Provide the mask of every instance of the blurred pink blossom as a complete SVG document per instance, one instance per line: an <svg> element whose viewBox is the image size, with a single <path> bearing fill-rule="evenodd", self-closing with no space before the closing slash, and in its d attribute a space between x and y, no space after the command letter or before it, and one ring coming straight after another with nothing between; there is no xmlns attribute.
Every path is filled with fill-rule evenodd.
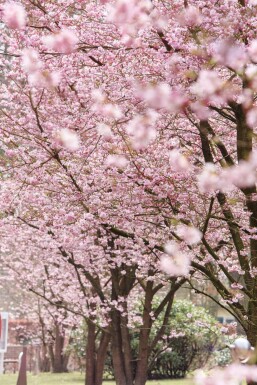
<svg viewBox="0 0 257 385"><path fill-rule="evenodd" d="M107 159L106 160L106 165L112 167L116 167L122 169L123 169L127 166L128 162L128 160L125 156L121 155L117 155L113 154L114 155L108 155Z"/></svg>
<svg viewBox="0 0 257 385"><path fill-rule="evenodd" d="M69 129L66 128L59 131L58 132L58 137L61 145L67 149L71 151L74 151L78 149L80 145L80 142L79 137L77 133Z"/></svg>
<svg viewBox="0 0 257 385"><path fill-rule="evenodd" d="M24 8L22 5L15 2L9 2L4 4L3 9L3 20L8 27L12 29L22 29L26 24L26 13Z"/></svg>
<svg viewBox="0 0 257 385"><path fill-rule="evenodd" d="M65 28L58 33L50 35L48 35L42 38L44 45L48 48L60 53L67 54L74 52L77 42L78 44L78 39L74 32Z"/></svg>
<svg viewBox="0 0 257 385"><path fill-rule="evenodd" d="M186 157L177 149L174 149L170 151L169 156L169 161L173 172L186 172L190 170L190 165Z"/></svg>
<svg viewBox="0 0 257 385"><path fill-rule="evenodd" d="M32 73L37 71L41 69L43 64L42 63L39 58L38 52L35 50L31 48L27 48L22 51L22 65L24 69L27 73Z"/></svg>
<svg viewBox="0 0 257 385"><path fill-rule="evenodd" d="M168 256L166 255L162 256L160 262L160 267L162 271L171 276L183 276L188 274L189 273L190 265L190 258L185 254L181 251L176 243L171 241L166 244L164 248L165 252L169 255Z"/></svg>
<svg viewBox="0 0 257 385"><path fill-rule="evenodd" d="M179 226L178 227L178 234L187 244L191 245L199 243L202 237L202 235L201 231L196 228L192 226L181 225Z"/></svg>
<svg viewBox="0 0 257 385"><path fill-rule="evenodd" d="M45 71L38 71L34 72L29 75L29 83L33 86L51 89L52 88L57 87L60 81L60 73L56 71L50 72L47 70L43 70Z"/></svg>

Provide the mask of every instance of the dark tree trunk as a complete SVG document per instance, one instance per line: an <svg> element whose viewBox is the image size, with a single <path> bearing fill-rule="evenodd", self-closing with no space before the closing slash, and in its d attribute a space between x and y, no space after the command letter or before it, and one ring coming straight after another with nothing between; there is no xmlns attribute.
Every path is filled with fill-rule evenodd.
<svg viewBox="0 0 257 385"><path fill-rule="evenodd" d="M153 290L153 282L148 280L146 288L144 305L143 316L143 323L142 327L140 331L139 342L139 349L138 356L136 373L135 378L135 385L145 385L147 378L148 364L149 350L148 352L149 346L149 340L150 332L152 325L152 320L150 314L152 310Z"/></svg>
<svg viewBox="0 0 257 385"><path fill-rule="evenodd" d="M49 372L50 370L50 361L49 357L47 353L47 345L44 343L43 343L41 348L40 355L40 360L39 365L41 373L42 372Z"/></svg>
<svg viewBox="0 0 257 385"><path fill-rule="evenodd" d="M95 346L96 334L95 336L96 327L94 323L92 322L88 322L87 324L88 330L87 337L86 358L86 372L85 385L95 385L95 363L96 359Z"/></svg>
<svg viewBox="0 0 257 385"><path fill-rule="evenodd" d="M113 308L112 313L112 327L111 346L113 365L114 374L117 385L132 385L134 381L130 379L129 383L126 376L125 364L124 362L123 349L121 331L121 321L119 311Z"/></svg>
<svg viewBox="0 0 257 385"><path fill-rule="evenodd" d="M97 351L97 358L95 364L95 384L93 385L101 385L103 380L104 368L105 361L108 349L109 344L111 339L111 337L110 333L102 331L102 335Z"/></svg>

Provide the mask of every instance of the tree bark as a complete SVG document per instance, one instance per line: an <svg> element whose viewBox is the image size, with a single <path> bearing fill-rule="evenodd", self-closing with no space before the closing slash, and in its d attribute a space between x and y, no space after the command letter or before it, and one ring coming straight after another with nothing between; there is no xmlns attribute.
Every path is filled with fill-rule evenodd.
<svg viewBox="0 0 257 385"><path fill-rule="evenodd" d="M97 351L97 358L95 364L95 384L93 385L101 385L103 381L104 370L104 366L107 353L109 344L111 339L111 337L110 333L102 331L102 335Z"/></svg>
<svg viewBox="0 0 257 385"><path fill-rule="evenodd" d="M150 314L152 310L153 290L153 281L148 281L146 286L145 297L144 307L143 314L143 323L142 327L140 331L139 342L139 348L137 366L135 380L135 385L144 385L147 379L148 363L148 358L149 340L150 332L152 324L152 320Z"/></svg>
<svg viewBox="0 0 257 385"><path fill-rule="evenodd" d="M88 330L87 335L86 358L86 372L85 385L95 385L95 340L96 336L95 335L96 327L94 323L92 322L87 322L87 326Z"/></svg>
<svg viewBox="0 0 257 385"><path fill-rule="evenodd" d="M119 310L113 309L112 312L112 339L111 341L113 366L115 379L117 385L132 385L133 381L129 383L127 380L126 375L122 346L122 339L120 325L120 315L118 311Z"/></svg>

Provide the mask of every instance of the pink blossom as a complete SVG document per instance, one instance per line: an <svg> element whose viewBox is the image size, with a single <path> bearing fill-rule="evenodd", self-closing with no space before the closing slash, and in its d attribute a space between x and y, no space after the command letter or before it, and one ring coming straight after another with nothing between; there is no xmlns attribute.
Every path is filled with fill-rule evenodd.
<svg viewBox="0 0 257 385"><path fill-rule="evenodd" d="M215 166L211 163L206 163L205 167L200 175L198 175L198 180L199 190L203 193L212 193L220 189L220 179Z"/></svg>
<svg viewBox="0 0 257 385"><path fill-rule="evenodd" d="M178 234L187 244L191 245L199 243L202 237L202 235L201 231L196 228L192 226L181 225L179 226L178 227Z"/></svg>
<svg viewBox="0 0 257 385"><path fill-rule="evenodd" d="M99 112L100 112L106 117L112 118L115 119L121 119L122 115L123 117L122 111L118 105L110 103L105 103L107 104L104 104L100 107Z"/></svg>
<svg viewBox="0 0 257 385"><path fill-rule="evenodd" d="M243 287L241 284L237 283L233 283L232 285L231 283L231 288L234 289L242 289Z"/></svg>
<svg viewBox="0 0 257 385"><path fill-rule="evenodd" d="M240 161L238 165L229 168L224 170L221 174L221 179L223 183L222 187L225 192L227 186L229 188L229 184L233 184L238 187L241 188L245 188L254 186L256 182L256 172L255 168L251 163L251 161Z"/></svg>
<svg viewBox="0 0 257 385"><path fill-rule="evenodd" d="M251 381L255 382L257 379L257 369L255 365L249 366L251 365L242 365L234 364L229 366L224 369L218 369L212 372L210 375L206 374L202 371L198 371L195 377L195 381L196 385L238 385L242 381L246 380L250 382Z"/></svg>
<svg viewBox="0 0 257 385"><path fill-rule="evenodd" d="M257 107L254 107L250 109L247 113L247 122L249 126L254 128L255 127L257 126Z"/></svg>
<svg viewBox="0 0 257 385"><path fill-rule="evenodd" d="M158 115L152 111L149 110L145 115L136 115L128 124L126 128L127 133L131 136L133 149L134 148L138 150L144 148L153 141L156 137L156 130L154 126L157 119Z"/></svg>
<svg viewBox="0 0 257 385"><path fill-rule="evenodd" d="M97 126L97 131L99 135L103 136L107 140L112 138L113 136L111 128L107 124L101 123Z"/></svg>
<svg viewBox="0 0 257 385"><path fill-rule="evenodd" d="M78 149L80 145L80 142L78 134L70 129L65 128L58 131L58 137L62 146L71 151L74 151Z"/></svg>
<svg viewBox="0 0 257 385"><path fill-rule="evenodd" d="M149 19L149 13L153 7L150 1L146 0L132 0L128 2L127 0L118 0L114 6L110 7L109 16L109 20L119 25L121 30L122 34L126 34L131 35L135 34L141 26L142 27Z"/></svg>
<svg viewBox="0 0 257 385"><path fill-rule="evenodd" d="M29 83L33 86L35 86L41 88L46 88L50 89L58 86L60 82L60 73L56 71L50 72L47 70L43 70L45 71L37 71L30 74L28 80L29 78Z"/></svg>
<svg viewBox="0 0 257 385"><path fill-rule="evenodd" d="M177 244L176 243L171 241L166 244L164 248L165 252L169 255L167 256L162 256L160 262L160 268L167 274L173 276L181 276L186 275L189 273L190 267L190 259L186 254L182 253Z"/></svg>
<svg viewBox="0 0 257 385"><path fill-rule="evenodd" d="M194 27L201 24L202 20L202 18L198 8L193 6L188 6L180 16L179 14L179 20L181 25L190 27Z"/></svg>
<svg viewBox="0 0 257 385"><path fill-rule="evenodd" d="M169 159L171 167L173 172L188 172L190 169L190 165L187 159L179 150L175 149L173 149L169 154Z"/></svg>
<svg viewBox="0 0 257 385"><path fill-rule="evenodd" d="M25 10L22 5L15 2L9 2L4 4L3 9L3 20L8 27L12 29L21 29L25 27L26 23L26 14Z"/></svg>
<svg viewBox="0 0 257 385"><path fill-rule="evenodd" d="M257 62L257 39L253 40L252 40L248 47L248 52L250 57L253 62Z"/></svg>
<svg viewBox="0 0 257 385"><path fill-rule="evenodd" d="M164 108L168 111L173 113L181 111L187 103L187 97L178 90L172 90L170 86L166 83L160 83L156 85L149 85L146 87L140 87L138 91L138 95L147 103L149 107L155 109Z"/></svg>
<svg viewBox="0 0 257 385"><path fill-rule="evenodd" d="M208 97L221 90L223 86L223 82L215 71L206 70L202 70L199 74L199 75L196 82L191 86L191 91L202 98L204 98Z"/></svg>
<svg viewBox="0 0 257 385"><path fill-rule="evenodd" d="M214 58L217 62L222 64L236 71L241 71L246 63L248 62L248 57L246 52L245 47L235 44L230 40L220 40L216 45L215 49Z"/></svg>
<svg viewBox="0 0 257 385"><path fill-rule="evenodd" d="M108 155L107 159L106 160L106 165L112 167L116 167L122 169L126 168L126 167L128 164L128 160L125 156L121 155L117 155L113 154L114 155Z"/></svg>
<svg viewBox="0 0 257 385"><path fill-rule="evenodd" d="M31 48L27 48L29 49L24 49L22 52L22 65L24 69L27 73L32 73L37 71L41 69L43 64L42 63L39 58L38 52L35 50Z"/></svg>
<svg viewBox="0 0 257 385"><path fill-rule="evenodd" d="M62 29L61 32L43 37L42 40L44 44L47 48L52 49L57 52L65 54L69 54L73 52L74 52L77 42L78 44L78 39L74 32L70 30L66 29Z"/></svg>

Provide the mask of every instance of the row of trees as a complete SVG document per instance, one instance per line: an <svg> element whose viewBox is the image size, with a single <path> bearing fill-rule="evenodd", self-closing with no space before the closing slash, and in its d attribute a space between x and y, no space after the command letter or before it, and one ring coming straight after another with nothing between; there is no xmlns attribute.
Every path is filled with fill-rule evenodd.
<svg viewBox="0 0 257 385"><path fill-rule="evenodd" d="M70 324L78 323L77 317L84 317L88 324L87 385L101 384L105 357L110 341L115 378L118 385L145 385L150 351L165 332L166 320L171 310L175 293L187 280L194 289L193 277L198 280L209 279L223 300L219 303L234 315L252 344L256 344L257 329L256 276L257 260L256 219L257 215L255 138L256 110L255 106L257 45L255 28L256 6L253 1L175 1L104 1L24 1L2 4L2 19L5 24L2 36L1 64L3 73L0 125L1 155L1 250L5 264L19 277L27 288L56 307L60 318L68 312ZM136 366L132 365L131 326L139 316L133 312L133 304L139 295L143 300ZM166 315L155 337L151 339L151 328L163 310ZM157 308L153 308L154 297L161 294L164 298Z"/></svg>

